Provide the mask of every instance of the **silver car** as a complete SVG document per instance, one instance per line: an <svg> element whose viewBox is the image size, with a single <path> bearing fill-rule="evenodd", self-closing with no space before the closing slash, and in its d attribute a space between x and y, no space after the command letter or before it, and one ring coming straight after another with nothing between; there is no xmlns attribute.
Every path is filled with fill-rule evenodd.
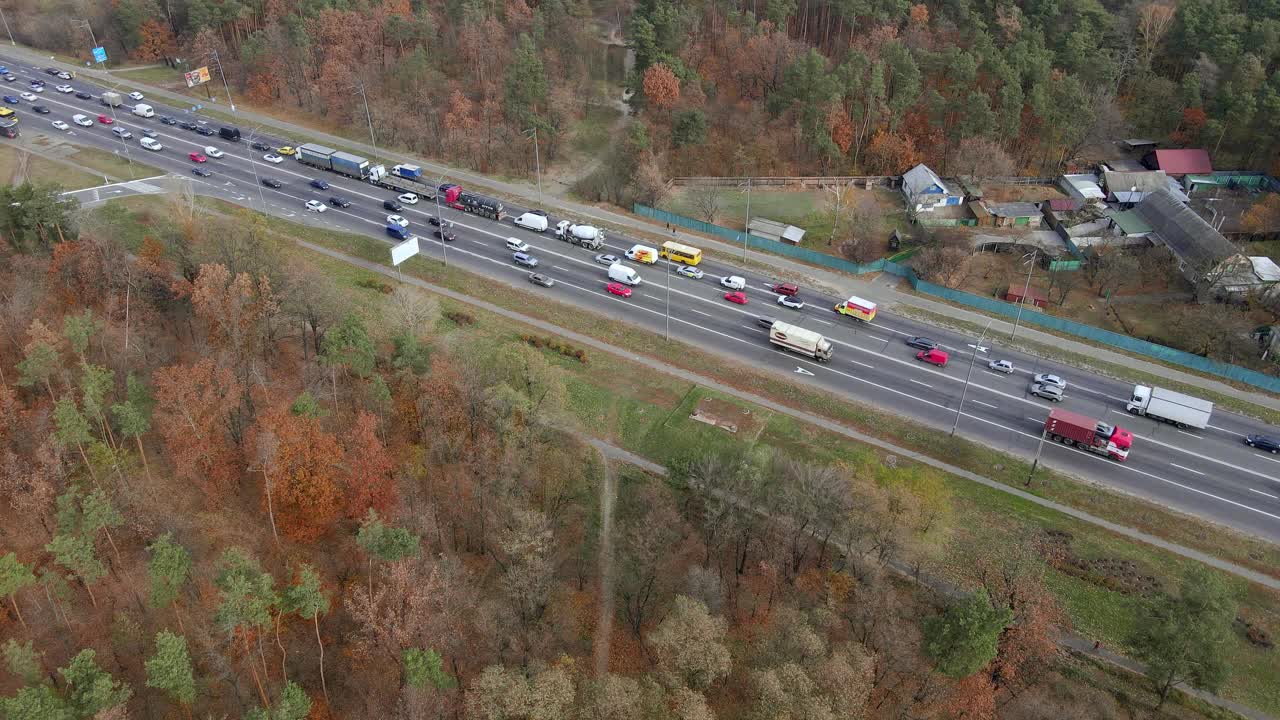
<svg viewBox="0 0 1280 720"><path fill-rule="evenodd" d="M1031 394L1053 402L1060 402L1063 397L1063 389L1056 385L1038 382L1031 385L1030 392Z"/></svg>

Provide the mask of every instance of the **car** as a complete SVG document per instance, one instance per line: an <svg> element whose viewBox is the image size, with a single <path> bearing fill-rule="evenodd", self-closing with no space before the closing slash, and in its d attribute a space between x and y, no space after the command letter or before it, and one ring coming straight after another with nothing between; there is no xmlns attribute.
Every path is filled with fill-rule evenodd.
<svg viewBox="0 0 1280 720"><path fill-rule="evenodd" d="M216 147L212 146L208 146L204 148L204 154L209 157L215 159L224 157L225 153Z"/></svg>
<svg viewBox="0 0 1280 720"><path fill-rule="evenodd" d="M112 129L112 134L113 134L122 139L128 139L132 138L132 133L126 128L122 126L118 126Z"/></svg>
<svg viewBox="0 0 1280 720"><path fill-rule="evenodd" d="M294 155L296 151L294 147L290 146L282 146L275 151L280 155L289 156Z"/></svg>
<svg viewBox="0 0 1280 720"><path fill-rule="evenodd" d="M1034 376L1033 381L1036 383L1055 386L1065 390L1067 383L1057 375L1051 374L1038 374Z"/></svg>
<svg viewBox="0 0 1280 720"><path fill-rule="evenodd" d="M72 86L65 84L60 84L55 86L55 90L60 93L66 94L70 94L74 92L74 90Z"/></svg>
<svg viewBox="0 0 1280 720"><path fill-rule="evenodd" d="M1063 389L1056 385L1037 382L1031 385L1029 393L1053 402L1060 402L1063 397Z"/></svg>
<svg viewBox="0 0 1280 720"><path fill-rule="evenodd" d="M45 92L45 85L42 83L37 84L33 82L30 86L30 90L35 93L41 93Z"/></svg>
<svg viewBox="0 0 1280 720"><path fill-rule="evenodd" d="M177 120L171 117L167 116L159 116L159 122L164 125L169 126L174 126L178 124Z"/></svg>
<svg viewBox="0 0 1280 720"><path fill-rule="evenodd" d="M402 216L393 214L386 217L386 223L397 225L403 228L408 228L410 221Z"/></svg>
<svg viewBox="0 0 1280 720"><path fill-rule="evenodd" d="M31 108L35 113L42 114L50 114L50 108L44 105L35 105Z"/></svg>
<svg viewBox="0 0 1280 720"><path fill-rule="evenodd" d="M940 367L945 367L949 360L949 354L940 349L934 348L932 349L919 351L915 356L918 361L926 362Z"/></svg>
<svg viewBox="0 0 1280 720"><path fill-rule="evenodd" d="M73 122L79 126L88 127L92 127L94 120L87 116L78 114L73 117Z"/></svg>
<svg viewBox="0 0 1280 720"><path fill-rule="evenodd" d="M57 68L49 67L42 70L47 74L56 75L61 71Z"/></svg>
<svg viewBox="0 0 1280 720"><path fill-rule="evenodd" d="M69 130L69 125L63 121L59 120L52 121L52 125L55 129L63 131Z"/></svg>
<svg viewBox="0 0 1280 720"><path fill-rule="evenodd" d="M106 125L110 125L114 123L113 118L101 114L97 116L97 122Z"/></svg>
<svg viewBox="0 0 1280 720"><path fill-rule="evenodd" d="M87 100L93 99L93 94L83 91L76 91L75 95L78 99Z"/></svg>
<svg viewBox="0 0 1280 720"><path fill-rule="evenodd" d="M1010 374L1014 372L1014 366L1012 362L1007 360L992 360L987 364L990 370L1007 374Z"/></svg>
<svg viewBox="0 0 1280 720"><path fill-rule="evenodd" d="M1247 435L1244 439L1244 443L1251 447L1269 452L1273 454L1280 453L1280 440L1269 436L1253 434Z"/></svg>
<svg viewBox="0 0 1280 720"><path fill-rule="evenodd" d="M795 284L791 283L778 283L770 286L772 291L776 294L782 295L793 296L797 295L799 291L799 287Z"/></svg>
<svg viewBox="0 0 1280 720"><path fill-rule="evenodd" d="M539 262L536 258L529 254L524 252L517 252L513 254L513 261L518 265L530 268L537 267Z"/></svg>
<svg viewBox="0 0 1280 720"><path fill-rule="evenodd" d="M739 276L727 276L720 279L720 284L725 287L731 290L741 290L745 288L746 283L745 279Z"/></svg>
<svg viewBox="0 0 1280 720"><path fill-rule="evenodd" d="M72 79L72 75L70 73L63 71L59 71L56 75L59 79L68 80Z"/></svg>
<svg viewBox="0 0 1280 720"><path fill-rule="evenodd" d="M20 94L20 98L28 102L37 102L37 96L33 93L28 92L24 92Z"/></svg>
<svg viewBox="0 0 1280 720"><path fill-rule="evenodd" d="M312 179L309 184L313 188L321 190L328 190L330 186L326 181L319 179Z"/></svg>
<svg viewBox="0 0 1280 720"><path fill-rule="evenodd" d="M394 212L400 212L404 207L397 202L393 200L385 200L383 204L384 209L390 210Z"/></svg>
<svg viewBox="0 0 1280 720"><path fill-rule="evenodd" d="M777 322L775 318L766 316L756 316L756 324L766 329L771 329L775 322Z"/></svg>
<svg viewBox="0 0 1280 720"><path fill-rule="evenodd" d="M308 200L305 204L306 211L313 212L322 213L327 211L327 206L322 202L315 200Z"/></svg>
<svg viewBox="0 0 1280 720"><path fill-rule="evenodd" d="M163 145L158 141L150 137L144 137L139 140L142 147L148 150L158 152L163 150Z"/></svg>
<svg viewBox="0 0 1280 720"><path fill-rule="evenodd" d="M198 125L196 129L197 134L204 136L212 136L217 133L211 128L207 126L203 125Z"/></svg>
<svg viewBox="0 0 1280 720"><path fill-rule="evenodd" d="M251 143L251 149L255 151L267 151L271 150L271 146L265 143L258 141L254 141L256 142Z"/></svg>
<svg viewBox="0 0 1280 720"><path fill-rule="evenodd" d="M9 81L7 82L12 82L17 80L17 76L11 73L7 73L3 75L4 80Z"/></svg>
<svg viewBox="0 0 1280 720"><path fill-rule="evenodd" d="M351 202L343 196L331 196L328 202L335 207L343 208L347 208L351 206Z"/></svg>
<svg viewBox="0 0 1280 720"><path fill-rule="evenodd" d="M210 177L212 174L212 172L202 167L196 166L191 169L191 173L199 177Z"/></svg>
<svg viewBox="0 0 1280 720"><path fill-rule="evenodd" d="M531 248L530 248L529 244L518 238L512 237L508 237L505 244L507 249L516 252L529 252Z"/></svg>
<svg viewBox="0 0 1280 720"><path fill-rule="evenodd" d="M137 91L133 91L128 94L128 96L131 100L139 102L145 99L145 96L141 93Z"/></svg>
<svg viewBox="0 0 1280 720"><path fill-rule="evenodd" d="M397 199L404 204L415 205L419 202L419 197L414 193L406 193L399 195Z"/></svg>
<svg viewBox="0 0 1280 720"><path fill-rule="evenodd" d="M704 272L695 266L681 265L676 270L676 274L693 279L701 279L705 276Z"/></svg>
<svg viewBox="0 0 1280 720"><path fill-rule="evenodd" d="M275 179L271 178L262 178L260 181L262 185L274 189L280 189L283 185L283 183Z"/></svg>
<svg viewBox="0 0 1280 720"><path fill-rule="evenodd" d="M203 154L197 151L193 151L188 154L188 158L192 161L198 163L203 163L207 162L207 157Z"/></svg>
<svg viewBox="0 0 1280 720"><path fill-rule="evenodd" d="M632 289L628 286L624 284L616 282L611 282L607 284L606 288L608 292L617 296L625 298L630 298L632 294Z"/></svg>
<svg viewBox="0 0 1280 720"><path fill-rule="evenodd" d="M805 304L798 296L792 295L780 294L777 298L777 304L781 305L788 308L796 310L800 310L804 308Z"/></svg>
<svg viewBox="0 0 1280 720"><path fill-rule="evenodd" d="M19 97L12 95L4 95L2 99L5 103L12 104L17 104L20 102Z"/></svg>
<svg viewBox="0 0 1280 720"><path fill-rule="evenodd" d="M196 123L188 120L185 120L178 122L178 127L183 130L194 131L198 127Z"/></svg>
<svg viewBox="0 0 1280 720"><path fill-rule="evenodd" d="M275 164L279 164L283 161L283 157L272 153L266 153L262 159L267 162Z"/></svg>
<svg viewBox="0 0 1280 720"><path fill-rule="evenodd" d="M449 242L456 240L456 234L445 229L436 229L433 234L437 238Z"/></svg>
<svg viewBox="0 0 1280 720"><path fill-rule="evenodd" d="M554 286L554 280L547 276L539 273L531 273L528 277L529 281L534 284L549 288Z"/></svg>
<svg viewBox="0 0 1280 720"><path fill-rule="evenodd" d="M609 266L621 262L620 258L614 255L608 254L597 254L594 258L595 262L602 265Z"/></svg>
<svg viewBox="0 0 1280 720"><path fill-rule="evenodd" d="M159 135L156 131L148 129L144 129L139 132L144 136L150 138L155 138Z"/></svg>
<svg viewBox="0 0 1280 720"><path fill-rule="evenodd" d="M939 347L939 343L929 338L921 336L914 336L907 339L906 342L909 346L924 350L932 350Z"/></svg>
<svg viewBox="0 0 1280 720"><path fill-rule="evenodd" d="M742 291L731 291L724 294L724 299L735 304L744 305L748 302L747 296Z"/></svg>

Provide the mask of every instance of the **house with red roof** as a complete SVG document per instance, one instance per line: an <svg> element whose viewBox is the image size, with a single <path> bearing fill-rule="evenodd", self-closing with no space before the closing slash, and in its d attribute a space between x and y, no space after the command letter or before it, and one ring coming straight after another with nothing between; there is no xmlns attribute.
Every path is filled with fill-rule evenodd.
<svg viewBox="0 0 1280 720"><path fill-rule="evenodd" d="M1191 174L1208 174L1212 172L1212 165L1207 151L1202 149L1158 149L1144 156L1142 163L1152 170L1160 170L1171 176L1181 176Z"/></svg>

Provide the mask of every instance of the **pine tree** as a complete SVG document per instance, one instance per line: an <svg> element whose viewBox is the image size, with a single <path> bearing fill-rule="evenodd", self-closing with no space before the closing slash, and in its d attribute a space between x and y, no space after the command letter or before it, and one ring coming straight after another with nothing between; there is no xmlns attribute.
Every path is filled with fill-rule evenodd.
<svg viewBox="0 0 1280 720"><path fill-rule="evenodd" d="M21 590L33 584L36 579L30 569L18 560L15 553L11 552L0 557L0 594L8 597L20 622L26 627L16 600L16 594Z"/></svg>
<svg viewBox="0 0 1280 720"><path fill-rule="evenodd" d="M59 670L69 687L67 701L82 717L91 717L100 711L116 707L125 703L133 694L127 683L115 681L110 674L97 665L95 650L85 649L79 652L66 667Z"/></svg>
<svg viewBox="0 0 1280 720"><path fill-rule="evenodd" d="M253 659L249 639L250 635L272 625L272 610L278 603L273 577L262 571L257 562L238 548L231 548L223 553L215 583L221 594L221 603L215 615L216 624L234 638L238 637L242 640L246 657L250 664L251 672L260 693L264 706L269 704L266 691Z"/></svg>
<svg viewBox="0 0 1280 720"><path fill-rule="evenodd" d="M291 681L287 681L278 701L274 706L264 709L256 709L245 715L245 720L304 720L310 713L312 702L303 689Z"/></svg>
<svg viewBox="0 0 1280 720"><path fill-rule="evenodd" d="M98 558L92 542L83 536L59 533L44 548L54 556L55 561L80 578L90 596L92 604L96 608L96 598L92 592L91 585L106 575L106 568Z"/></svg>
<svg viewBox="0 0 1280 720"><path fill-rule="evenodd" d="M432 649L407 648L403 651L402 660L405 682L413 687L422 688L430 686L440 690L456 687L456 680L443 669L443 659L439 653Z"/></svg>
<svg viewBox="0 0 1280 720"><path fill-rule="evenodd" d="M21 678L27 683L33 683L40 679L43 674L42 665L43 653L35 650L31 641L20 645L11 637L0 649L0 654L3 654L5 665L9 672Z"/></svg>
<svg viewBox="0 0 1280 720"><path fill-rule="evenodd" d="M375 558L384 562L391 562L417 555L420 550L420 540L406 529L387 526L381 520L377 512L371 508L368 512L357 533L357 542L368 557L369 569L369 593L372 598L372 563Z"/></svg>
<svg viewBox="0 0 1280 720"><path fill-rule="evenodd" d="M190 707L195 697L195 688L192 665L188 651L185 637L163 630L155 635L156 652L144 663L147 676L146 686L156 688L166 693L169 697L183 705L189 718L191 714Z"/></svg>
<svg viewBox="0 0 1280 720"><path fill-rule="evenodd" d="M285 591L282 605L286 612L293 612L306 619L312 619L319 650L319 666L323 692L327 703L329 699L327 691L327 684L324 672L324 648L318 624L318 615L328 612L330 605L329 599L324 592L319 575L310 565L304 564L299 568L299 577L297 582Z"/></svg>
<svg viewBox="0 0 1280 720"><path fill-rule="evenodd" d="M172 533L165 533L148 546L151 556L148 562L148 573L151 585L150 602L153 608L161 609L173 604L177 599L180 592L189 579L192 562L190 554L184 547L173 540Z"/></svg>

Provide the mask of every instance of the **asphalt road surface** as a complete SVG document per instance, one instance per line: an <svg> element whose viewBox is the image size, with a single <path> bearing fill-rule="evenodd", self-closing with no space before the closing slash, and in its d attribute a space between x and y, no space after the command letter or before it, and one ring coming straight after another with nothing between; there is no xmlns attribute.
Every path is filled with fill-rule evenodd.
<svg viewBox="0 0 1280 720"><path fill-rule="evenodd" d="M1124 412L1131 385L1001 348L993 338L979 344L973 338L882 311L870 325L831 312L839 299L800 289L805 308L797 310L778 305L769 285L789 280L735 267L731 258L706 257L699 267L707 274L702 280L678 276L672 267L632 263L644 280L627 300L607 293L606 268L593 259L598 252L621 256L634 242L612 235L601 250L591 251L512 226L423 201L399 211L420 240L421 253L511 284L514 293L537 293L662 333L738 362L783 373L797 381L896 412L946 430L959 418L958 432L983 444L1027 457L1034 456L1050 407L1058 406L1125 427L1135 433L1132 452L1124 464L1047 441L1041 462L1078 476L1275 541L1280 539L1280 456L1249 449L1241 440L1248 433L1280 434L1277 428L1216 408L1207 430L1184 430ZM243 141L230 142L159 123L162 115L185 121L199 119L188 110L144 100L157 114L150 120L130 115L132 100L114 111L115 124L54 130L52 120L71 122L72 114L113 114L95 99L105 89L76 79L67 83L96 97L87 101L53 90L61 81L32 67L0 59L19 80L0 84L0 96L27 91L29 79L44 79L48 85L36 102L52 109L49 115L36 114L25 100L13 106L21 118L22 143L38 132L111 151L200 183L200 192L303 223L373 235L387 241L385 200L396 198L395 192L300 164L290 157L277 165L263 160L264 151L250 151L250 140L277 146L304 144L308 139L259 135L256 128L242 126ZM762 315L805 326L825 335L835 345L834 361L824 364L774 348L756 319ZM528 283L529 270L515 265L504 241L515 236L529 243L542 273L556 280L552 289ZM1068 382L1065 399L1057 406L1027 393L1033 374L1053 372ZM940 369L918 362L906 338L927 335L952 355L948 367ZM727 303L718 279L728 274L744 277L747 305ZM198 165L213 174L205 178L193 176L188 153L216 146L226 155ZM457 240L444 245L434 237L427 218L437 214L453 222ZM309 199L325 203L336 194L348 199L352 206L311 213L303 207ZM140 147L141 129L153 130L164 149L155 153ZM1009 376L986 369L990 359L1012 360L1016 371ZM125 141L111 134L111 127L128 127L134 137ZM281 181L279 190L263 186L264 177ZM331 184L329 191L310 186L315 178ZM75 193L87 202L109 194ZM517 217L525 209L507 206L507 214ZM114 89L124 95L133 89L125 85Z"/></svg>

